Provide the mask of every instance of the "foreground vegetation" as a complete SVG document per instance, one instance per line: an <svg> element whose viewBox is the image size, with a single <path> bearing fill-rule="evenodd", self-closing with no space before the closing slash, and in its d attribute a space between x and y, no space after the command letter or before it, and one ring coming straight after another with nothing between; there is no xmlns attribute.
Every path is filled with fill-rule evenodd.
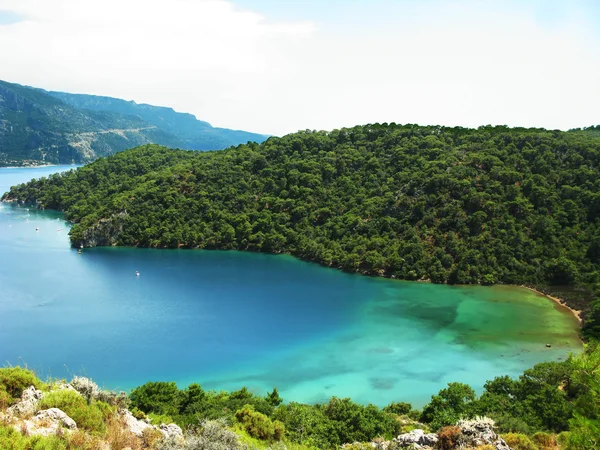
<svg viewBox="0 0 600 450"><path fill-rule="evenodd" d="M170 382L150 382L133 390L128 396L87 388L94 385L85 379L77 378L70 384L78 389L67 389L59 382L43 383L29 370L17 367L0 369L0 425L0 449L91 449L109 445L111 449L121 449L127 446L134 449L151 448L160 450L183 449L333 449L349 443L382 441L416 428L440 432L439 448L455 448L451 443L458 432L454 426L459 420L485 415L495 420L498 430L513 449L541 450L561 448L579 450L600 449L600 348L589 345L584 354L571 357L566 361L538 364L518 378L500 377L486 383L483 393L478 397L469 385L453 382L433 397L423 410L414 410L409 403L395 402L383 408L372 405L359 405L349 399L331 398L327 403L310 405L293 402L284 403L276 389L264 396L255 395L244 388L231 393L207 391L195 383L182 390ZM78 423L78 431L61 430L50 436L29 436L21 431L23 427L9 422L4 414L10 406L16 403L24 389L32 385L45 392L37 409L60 408ZM119 412L127 406L138 419L146 418L157 424L175 422L186 430L185 440L167 440L154 429L145 430L140 436L131 435L119 420ZM352 448L368 448L355 444Z"/></svg>
<svg viewBox="0 0 600 450"><path fill-rule="evenodd" d="M437 283L528 284L566 299L574 309L584 310L586 336L600 336L600 303L592 300L599 298L600 268L600 132L595 128L567 132L501 127L483 127L475 129L376 124L326 132L302 132L217 152L199 154L146 145L95 162L78 170L13 188L3 199L37 203L40 207L64 210L67 218L75 223L70 234L74 245L119 245L170 248L204 248L283 252L345 270L410 280L430 280Z"/></svg>

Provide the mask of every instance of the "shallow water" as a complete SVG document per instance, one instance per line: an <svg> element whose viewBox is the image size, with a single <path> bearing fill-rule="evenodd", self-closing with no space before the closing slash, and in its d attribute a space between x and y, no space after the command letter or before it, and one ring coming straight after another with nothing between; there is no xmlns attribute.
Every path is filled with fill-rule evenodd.
<svg viewBox="0 0 600 450"><path fill-rule="evenodd" d="M542 296L516 287L455 287L395 281L352 275L282 256L234 252L109 248L85 249L81 255L69 247L68 225L59 213L3 204L0 213L0 361L12 364L25 363L42 374L60 377L85 373L106 387L128 389L151 380L173 380L184 386L195 381L210 389L237 389L244 385L261 394L276 385L286 400L314 402L336 395L381 405L400 400L422 405L449 381L465 381L480 389L486 380L502 374L516 375L537 362L560 359L580 349L575 318L565 309ZM63 167L32 169L0 169L0 191L13 184L64 169Z"/></svg>

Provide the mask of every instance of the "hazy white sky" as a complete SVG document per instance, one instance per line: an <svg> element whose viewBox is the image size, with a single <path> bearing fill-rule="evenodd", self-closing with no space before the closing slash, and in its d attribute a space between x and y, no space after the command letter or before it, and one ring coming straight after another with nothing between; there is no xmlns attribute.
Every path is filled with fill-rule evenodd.
<svg viewBox="0 0 600 450"><path fill-rule="evenodd" d="M219 126L279 135L302 129L327 129L377 122L478 126L484 124L502 124L566 129L600 123L600 9L596 0L280 0L0 0L0 79L55 90L111 96L171 107Z"/></svg>

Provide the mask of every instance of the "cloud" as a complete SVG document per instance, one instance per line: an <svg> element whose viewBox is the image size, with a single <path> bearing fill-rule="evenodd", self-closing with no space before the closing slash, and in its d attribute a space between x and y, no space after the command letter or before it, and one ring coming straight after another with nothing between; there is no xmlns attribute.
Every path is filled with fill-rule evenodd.
<svg viewBox="0 0 600 450"><path fill-rule="evenodd" d="M558 9L549 21L540 20L538 2L420 1L393 2L376 0L346 10L340 3L338 20L321 21L316 12L313 21L277 21L224 0L0 0L0 10L10 11L24 20L0 27L0 78L50 89L107 95L167 106L193 114L216 125L279 134L307 128L326 129L370 122L392 122L476 126L487 123L565 128L599 123L596 104L600 98L600 46L596 32L581 8Z"/></svg>

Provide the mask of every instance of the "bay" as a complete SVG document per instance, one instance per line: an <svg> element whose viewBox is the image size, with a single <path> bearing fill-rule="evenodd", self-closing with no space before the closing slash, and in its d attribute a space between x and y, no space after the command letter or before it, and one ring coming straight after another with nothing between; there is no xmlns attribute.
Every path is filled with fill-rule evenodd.
<svg viewBox="0 0 600 450"><path fill-rule="evenodd" d="M176 381L182 387L196 381L205 388L233 390L246 386L258 394L277 387L286 401L320 402L334 395L383 406L393 401L410 401L420 407L449 382L461 380L480 390L486 380L504 374L516 376L537 362L562 359L581 349L577 321L565 308L538 294L516 287L447 286L396 281L349 274L284 256L227 251L158 250L121 248L86 249L80 254L69 246L68 225L61 213L2 203L0 213L0 363L29 365L43 376L68 377L74 374L86 374L107 388L127 390L148 381ZM72 168L66 165L40 168L0 169L0 192L19 182Z"/></svg>

